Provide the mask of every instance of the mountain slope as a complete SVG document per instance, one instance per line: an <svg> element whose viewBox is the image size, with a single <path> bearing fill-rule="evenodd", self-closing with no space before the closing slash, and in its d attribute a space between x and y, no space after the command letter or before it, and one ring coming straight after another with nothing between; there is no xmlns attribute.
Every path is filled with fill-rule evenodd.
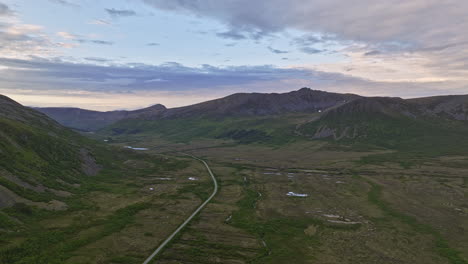
<svg viewBox="0 0 468 264"><path fill-rule="evenodd" d="M426 114L448 119L463 120L468 120L468 95L451 95L447 96L439 96L410 99L408 101L426 109Z"/></svg>
<svg viewBox="0 0 468 264"><path fill-rule="evenodd" d="M54 119L64 126L80 130L89 131L97 130L113 123L119 120L127 118L146 117L153 115L157 115L160 111L164 111L167 109L162 105L158 104L150 107L133 111L115 111L103 112L88 110L77 108L57 108L53 107L49 108L34 108L37 110L45 114Z"/></svg>
<svg viewBox="0 0 468 264"><path fill-rule="evenodd" d="M240 143L257 143L280 144L301 140L329 140L341 144L356 144L411 151L419 149L424 152L433 151L459 153L464 151L464 136L467 132L468 96L464 95L406 99L386 97L365 97L349 94L330 93L303 88L297 91L281 94L236 94L219 99L184 107L165 109L144 115L129 115L102 129L98 133L108 136L158 135L171 140L187 142L197 138L210 138L231 139Z"/></svg>
<svg viewBox="0 0 468 264"><path fill-rule="evenodd" d="M307 113L320 111L344 103L359 97L352 94L343 94L331 93L304 88L297 91L279 94L277 93L266 94L256 93L243 93L235 94L222 98L188 106L168 109L161 105L156 105L151 107L133 111L118 111L102 112L86 110L75 108L36 108L41 111L65 126L82 130L97 130L125 119L157 120L168 119L193 118L203 118L248 117L278 115L292 113Z"/></svg>
<svg viewBox="0 0 468 264"><path fill-rule="evenodd" d="M44 208L61 210L67 207L66 203L57 201L69 195L70 186L79 182L80 177L96 174L99 168L87 147L86 139L63 127L45 115L34 110L23 106L6 97L0 96L0 207L11 206L18 202L34 205Z"/></svg>
<svg viewBox="0 0 468 264"><path fill-rule="evenodd" d="M203 194L205 189L204 179L193 183L186 179L187 175L201 177L198 172L199 164L190 160L153 155L94 141L60 125L42 113L23 106L6 97L0 96L0 263L22 264L29 263L122 263L118 259L134 254L132 260L124 259L124 263L141 263L153 249L153 243L165 237L165 233L149 237L143 234L161 231L161 225L154 226L154 219L164 216L164 229L169 231L176 228L181 216L179 212L190 212L198 203L197 197L190 189L183 194L178 192L183 183L158 181L159 177L178 178L189 184L191 189ZM109 245L105 242L109 237L113 240L132 242ZM106 250L88 250L96 245ZM129 240L129 232L134 238ZM172 212L175 208L177 213Z"/></svg>
<svg viewBox="0 0 468 264"><path fill-rule="evenodd" d="M301 127L301 133L313 139L325 139L346 144L366 144L406 152L418 152L426 155L459 154L465 153L468 145L464 139L468 130L468 124L452 116L446 116L442 118L434 113L429 104L416 103L412 100L404 100L400 98L390 98L375 97L371 98L361 98L325 113L318 120L306 124Z"/></svg>
<svg viewBox="0 0 468 264"><path fill-rule="evenodd" d="M162 113L161 118L167 118L204 117L235 117L258 116L277 115L291 113L316 112L322 110L341 104L359 97L356 95L331 93L303 88L299 90L281 94L275 93L268 94L256 93L243 93L235 94L222 98L184 107L174 108Z"/></svg>

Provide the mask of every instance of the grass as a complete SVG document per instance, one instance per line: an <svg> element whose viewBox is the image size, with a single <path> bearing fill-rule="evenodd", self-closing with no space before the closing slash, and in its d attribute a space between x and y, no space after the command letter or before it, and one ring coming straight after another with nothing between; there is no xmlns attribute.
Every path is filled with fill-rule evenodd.
<svg viewBox="0 0 468 264"><path fill-rule="evenodd" d="M186 184L178 190L178 194L181 194L192 193L198 197L201 201L205 201L211 194L213 189L213 185L211 181L206 181L208 182L204 182L196 184Z"/></svg>
<svg viewBox="0 0 468 264"><path fill-rule="evenodd" d="M296 119L303 118L303 115L293 116L269 116L258 118L225 118L221 119L209 118L191 118L171 120L146 121L136 120L127 120L118 122L110 127L100 131L101 134L112 137L131 139L144 135L158 135L175 142L181 142L188 143L196 139L230 139L242 144L256 143L270 145L283 145L292 142L296 139L293 135Z"/></svg>
<svg viewBox="0 0 468 264"><path fill-rule="evenodd" d="M68 191L74 195L67 197L59 197L50 192L39 193L15 184L0 176L0 184L22 197L35 202L47 202L53 199L65 202L69 206L66 211L48 211L34 206L18 203L12 207L0 209L0 228L1 236L0 263L63 263L75 254L77 250L111 235L118 234L127 227L135 223L135 215L150 208L161 199L131 202L145 195L140 193L145 183L134 179L161 174L172 174L190 167L192 162L187 159L165 157L160 155L150 155L108 146L78 138L75 142L82 140L87 148L93 153L98 163L104 167L97 176L87 176L79 173L81 162L76 154L80 146L64 141L55 147L52 143L47 147L40 144L48 144L48 136L39 129L33 128L14 122L5 121L0 138L8 134L8 140L0 140L1 155L11 155L6 159L0 159L0 166L12 174L30 182L41 182L46 186ZM96 195L105 194L117 197L128 204L119 210L106 208L107 201L94 201L90 194ZM150 165L138 167L124 162L128 160L143 161ZM44 223L59 223L66 220L66 226L46 227ZM73 184L78 183L81 187L73 187L67 184L58 183L57 179ZM62 145L70 154L55 151ZM53 154L42 155L43 152L57 152L57 155ZM51 179L42 181L47 174ZM154 235L154 239L158 239L158 235ZM92 254L85 251L84 255ZM193 184L196 190L198 184ZM16 162L22 163L17 167ZM71 162L77 166L70 166Z"/></svg>
<svg viewBox="0 0 468 264"><path fill-rule="evenodd" d="M265 241L267 247L251 263L284 263L290 261L301 263L314 259L314 254L310 252L310 248L318 248L321 244L319 235L308 236L304 232L311 224L319 230L328 229L340 232L354 231L360 228L360 225L338 225L326 222L317 218L307 217L296 217L272 216L267 219L260 218L256 213L255 205L259 197L257 191L254 190L252 185L248 184L244 188L243 198L237 202L238 210L233 212L230 224L257 236L259 240Z"/></svg>
<svg viewBox="0 0 468 264"><path fill-rule="evenodd" d="M32 201L45 202L56 199L66 202L69 207L67 211L53 212L23 204L0 210L0 228L15 232L1 232L0 263L63 263L75 256L91 259L98 256L110 263L141 263L147 252L140 248L162 240L183 215L191 211L193 203L192 196L204 201L212 191L211 180L178 185L177 177L185 174L192 164L187 159L138 153L117 148L111 149L95 142L91 143L73 134L50 134L38 125L32 128L18 122L0 119L2 131L0 135L0 167L29 183L40 182L49 187L72 192L72 197L58 197L49 192L39 193L18 186L2 177L0 183L17 194ZM294 186L313 189L316 195L303 203L301 199L269 200L269 205L281 207L278 211L267 211L259 206L259 199L270 199L268 191L260 198L257 189L275 191L285 181L261 182L250 175L262 165L233 165L224 160L217 164L231 169L220 175L220 193L229 188L227 201L217 198L203 217L199 215L166 249L162 256L202 263L215 256L224 260L233 259L250 263L278 263L293 262L302 263L322 260L324 247L330 247L342 239L362 239L367 233L378 250L384 248L393 254L399 254L401 249L389 242L418 233L433 244L435 252L452 264L466 264L460 252L451 247L456 239L446 240L437 229L408 214L383 199L383 186L366 180L371 188L366 197L367 184L358 176L353 177L355 192L350 192L346 184L338 186L310 179L318 175L298 176ZM157 131L158 135L173 142L189 142L199 138L226 139L234 143L224 148L251 143L234 156L262 156L264 167L292 167L293 159L309 159L311 164L304 163L304 169L309 166L336 172L342 170L339 163L311 162L316 152L324 149L299 148L291 150L304 156L287 156L284 147L305 139L293 136L296 120L287 117L246 118L165 120L160 122L125 121L119 130L116 126L106 132L121 140L128 138L138 140ZM460 126L455 122L450 124L419 122L411 125L407 119L383 119L374 122L375 116L367 116L370 121L351 119L350 122L363 124L367 137L355 140L345 139L339 142L330 141L326 148L338 150L329 155L345 150L357 151L394 150L388 153L364 157L358 162L361 167L387 162L398 162L403 168L410 169L432 157L450 154L466 154L466 129L457 130ZM362 226L333 224L317 216L303 214L309 208L334 208L338 211L349 206L356 206L349 210L361 216L378 215L369 218L379 225L405 228L404 234L395 234L386 229L370 232L364 219ZM79 173L81 162L76 152L83 146L88 146L104 169L97 176L87 177ZM170 173L176 181L157 183L169 190L153 196L144 192L152 176ZM236 231L258 242L259 247L246 247L236 243ZM114 248L107 240L131 237L135 245ZM227 244L208 231L224 225L230 231L222 234ZM277 147L270 156L253 153L258 146ZM166 221L165 232L147 227L154 224L151 217ZM367 249L360 245L343 243L338 250L332 252L337 255L346 248ZM380 254L366 251L365 261ZM312 226L317 231L306 235L305 230ZM336 122L340 130L350 123ZM297 210L282 211L286 206L297 207ZM61 182L81 184L80 189ZM464 177L462 182L466 188L468 178ZM127 230L136 236L123 235ZM303 129L314 129L310 123ZM396 255L402 259L410 255ZM229 222L223 221L232 214ZM458 167L465 168L462 161ZM451 187L444 181L444 187ZM317 198L323 194L323 201ZM145 217L138 216L144 211Z"/></svg>
<svg viewBox="0 0 468 264"><path fill-rule="evenodd" d="M77 249L111 234L121 230L134 221L134 215L140 211L150 208L150 203L137 203L118 210L113 214L102 220L96 220L84 225L78 224L57 230L48 230L46 233L41 230L28 230L28 239L16 246L4 248L0 252L0 263L60 263L72 256L72 252ZM84 237L75 237L81 231L82 231L93 227L98 227L98 231Z"/></svg>
<svg viewBox="0 0 468 264"><path fill-rule="evenodd" d="M368 201L375 205L385 213L389 217L397 219L411 227L415 231L422 234L426 234L431 235L434 239L436 252L441 256L445 258L452 264L464 264L468 263L465 259L463 259L460 252L450 247L447 241L443 237L436 229L429 225L422 223L415 218L406 214L400 212L392 208L387 202L382 199L382 195L383 187L371 181L367 180L371 187L371 188L368 194Z"/></svg>

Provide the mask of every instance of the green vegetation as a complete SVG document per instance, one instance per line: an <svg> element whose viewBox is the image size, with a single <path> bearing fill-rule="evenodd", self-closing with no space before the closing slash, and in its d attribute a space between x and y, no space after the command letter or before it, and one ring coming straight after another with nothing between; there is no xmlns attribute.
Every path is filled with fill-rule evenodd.
<svg viewBox="0 0 468 264"><path fill-rule="evenodd" d="M368 201L376 205L380 209L389 217L395 218L404 223L410 226L417 232L424 234L428 234L434 237L435 245L436 250L439 255L448 259L451 264L464 264L468 263L465 259L462 258L460 252L450 247L448 243L442 236L438 231L429 225L420 222L415 218L406 214L401 213L394 209L386 202L382 198L382 186L379 185L371 181L366 181L371 185L371 189L368 194Z"/></svg>
<svg viewBox="0 0 468 264"><path fill-rule="evenodd" d="M127 183L138 177L144 177L156 173L164 173L168 171L176 171L187 168L190 163L186 160L180 160L163 158L121 150L110 152L100 148L98 152L104 168L98 175L91 177L83 177L80 181L81 186L75 190L72 197L62 199L70 207L65 211L50 211L19 203L9 208L5 208L0 211L0 227L9 230L17 230L18 232L3 234L5 241L1 241L2 245L0 252L0 263L62 263L74 255L75 251L110 235L118 233L135 222L135 214L148 209L155 210L152 200L133 203L112 212L103 218L100 211L107 211L105 205L106 201L98 203L89 201L90 194L113 194L117 196L138 196L138 190L144 185ZM54 228L43 228L43 222L56 222L54 221L74 215L71 222L64 227ZM142 168L124 165L123 161L129 158L133 160L146 161L149 165ZM13 241L19 239L20 243L11 244L7 241ZM192 184L195 189L203 190L196 185ZM136 259L141 263L141 256ZM89 230L94 230L90 234ZM13 221L13 217L17 222Z"/></svg>
<svg viewBox="0 0 468 264"><path fill-rule="evenodd" d="M61 127L42 116L36 116L11 119L0 117L0 184L21 198L14 205L0 209L0 263L141 263L212 191L212 182L200 174L200 167L185 156L177 156L179 151L209 158L221 186L217 197L165 249L158 258L161 262L234 263L391 263L399 262L465 264L467 239L462 235L465 228L468 144L465 139L468 129L462 121L406 115L385 107L384 111L337 112L316 120L317 114L305 114L236 118L190 118L150 121L137 119L121 121L93 136L114 139L106 144L93 141ZM340 139L310 139L318 129L325 126L335 130ZM122 148L121 144L150 146L150 151L138 152ZM310 196L306 198L286 197L288 191L307 192ZM187 181L187 176L199 176L199 181ZM49 211L54 202L64 206Z"/></svg>
<svg viewBox="0 0 468 264"><path fill-rule="evenodd" d="M71 253L75 250L108 235L121 230L134 221L134 215L140 211L150 208L150 203L137 203L118 210L113 214L102 220L97 220L84 224L78 224L57 230L49 230L47 233L40 230L29 229L27 239L19 245L5 248L0 251L0 263L60 263L72 256ZM28 208L21 205L22 209L14 209L30 217L41 218L34 213L34 209ZM97 231L89 235L82 237L76 235L83 231L94 227L98 227Z"/></svg>
<svg viewBox="0 0 468 264"><path fill-rule="evenodd" d="M317 248L320 244L320 239L318 234L310 236L304 232L309 226L313 226L319 230L328 229L339 231L351 231L359 229L360 225L338 225L326 222L316 218L309 217L295 218L280 216L280 215L267 219L259 218L256 213L256 204L259 197L258 192L254 190L252 186L249 184L244 187L243 198L237 202L238 210L233 212L230 224L256 235L261 241L265 241L266 246L264 252L260 253L252 263L284 263L287 261L293 261L299 263L309 261L314 258L313 254L309 248Z"/></svg>
<svg viewBox="0 0 468 264"><path fill-rule="evenodd" d="M61 135L59 136L52 135L53 132L39 127L32 127L21 123L17 121L0 118L0 128L1 126L0 141L0 167L6 171L18 177L24 181L34 185L34 182L39 182L45 186L52 188L65 189L71 189L66 185L62 184L56 180L60 179L66 182L75 183L78 176L81 165L79 153L79 148L73 143L80 139L70 140L74 134L65 130L62 131L58 129L54 132ZM15 192L20 195L24 195L34 200L34 195L26 190L15 188L6 180L3 178L1 184L11 188ZM50 199L45 193L42 197L37 197L38 202Z"/></svg>
<svg viewBox="0 0 468 264"><path fill-rule="evenodd" d="M100 144L62 127L41 115L34 116L30 121L24 122L28 117L18 115L18 119L8 119L0 116L0 184L19 197L14 205L0 209L0 263L63 263L76 256L78 250L111 236L120 234L123 230L136 224L140 219L136 218L137 214L150 209L159 212L157 204L161 201L146 193L141 193L141 189L145 187L144 179L167 173L176 173L192 166L189 159L171 158L159 155L151 155ZM65 205L55 211L51 209L54 202ZM23 109L26 114L35 114L32 110ZM113 198L122 203L114 204ZM193 184L195 189L200 189L197 184ZM140 262L143 256L135 257ZM154 239L161 239L155 234Z"/></svg>
<svg viewBox="0 0 468 264"><path fill-rule="evenodd" d="M305 115L270 116L259 118L225 118L221 119L207 118L198 118L150 121L144 120L126 120L118 122L107 128L103 129L100 133L113 137L126 138L133 138L138 135L159 135L169 140L177 142L189 142L195 139L208 138L230 139L242 144L255 143L259 143L273 145L281 145L296 140L293 135L295 119L302 119Z"/></svg>

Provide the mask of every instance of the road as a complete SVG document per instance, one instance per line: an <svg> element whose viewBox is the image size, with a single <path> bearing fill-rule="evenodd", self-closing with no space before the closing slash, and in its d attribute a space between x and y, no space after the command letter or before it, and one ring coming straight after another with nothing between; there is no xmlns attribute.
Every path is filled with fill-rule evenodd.
<svg viewBox="0 0 468 264"><path fill-rule="evenodd" d="M194 159L198 160L203 163L211 177L213 181L214 185L213 193L211 194L209 198L202 203L180 226L163 242L162 242L156 250L143 262L143 264L147 264L151 262L158 253L177 235L195 216L208 204L217 193L218 191L218 184L216 179L210 168L207 163L203 160L194 156L188 154L184 154L191 157Z"/></svg>

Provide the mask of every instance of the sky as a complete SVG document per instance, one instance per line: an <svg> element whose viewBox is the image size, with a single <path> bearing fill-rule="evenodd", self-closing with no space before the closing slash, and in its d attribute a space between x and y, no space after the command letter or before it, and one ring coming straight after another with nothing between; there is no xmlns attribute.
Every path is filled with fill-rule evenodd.
<svg viewBox="0 0 468 264"><path fill-rule="evenodd" d="M406 98L450 94L468 94L468 1L464 0L257 0L9 0L0 0L0 93L28 106L55 107L70 106L104 111L119 109L136 109L159 103L172 107L187 105L241 92L286 92L306 87L318 90L374 96L393 96Z"/></svg>

